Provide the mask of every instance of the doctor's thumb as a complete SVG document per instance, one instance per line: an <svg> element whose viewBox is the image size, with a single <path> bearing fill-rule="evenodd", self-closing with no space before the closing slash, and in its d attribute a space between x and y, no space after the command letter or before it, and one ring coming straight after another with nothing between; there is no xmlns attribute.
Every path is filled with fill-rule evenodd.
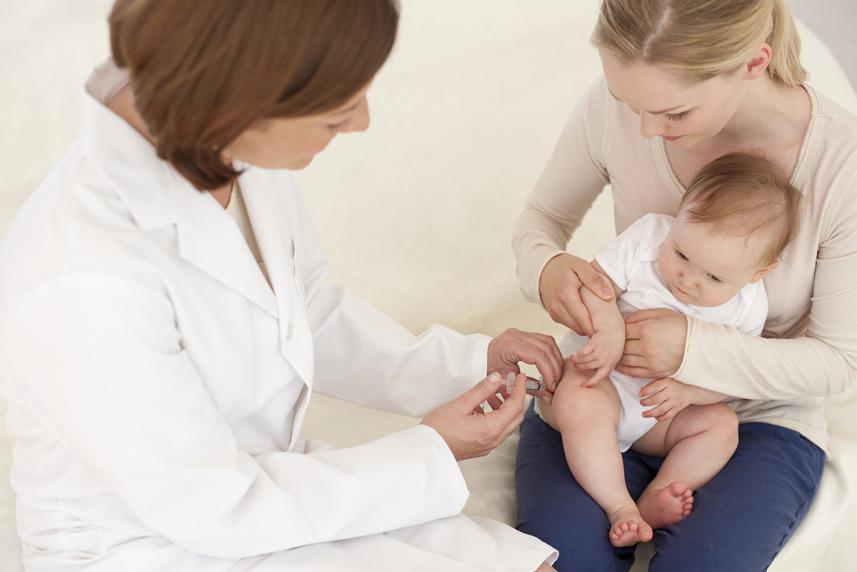
<svg viewBox="0 0 857 572"><path fill-rule="evenodd" d="M500 390L502 383L502 379L500 373L493 372L457 399L460 403L462 410L468 412L491 397L495 396Z"/></svg>

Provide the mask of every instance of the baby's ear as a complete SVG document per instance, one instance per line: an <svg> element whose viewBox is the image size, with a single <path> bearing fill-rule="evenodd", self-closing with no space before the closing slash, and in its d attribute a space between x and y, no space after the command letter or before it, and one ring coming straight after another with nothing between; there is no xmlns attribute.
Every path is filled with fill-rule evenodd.
<svg viewBox="0 0 857 572"><path fill-rule="evenodd" d="M779 264L778 259L770 264L762 268L751 278L750 282L755 283L759 282L764 276L772 270Z"/></svg>

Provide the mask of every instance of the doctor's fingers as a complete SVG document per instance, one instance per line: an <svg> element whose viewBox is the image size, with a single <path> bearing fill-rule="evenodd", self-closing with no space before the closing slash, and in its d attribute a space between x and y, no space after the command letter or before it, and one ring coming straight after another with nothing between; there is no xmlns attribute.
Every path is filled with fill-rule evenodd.
<svg viewBox="0 0 857 572"><path fill-rule="evenodd" d="M502 405L503 401L495 394L494 396L489 396L486 400L491 409L494 410L498 409ZM503 387L503 384L500 385L500 391Z"/></svg>
<svg viewBox="0 0 857 572"><path fill-rule="evenodd" d="M452 401L455 407L463 413L472 411L475 407L480 407L483 402L494 400L499 401L497 394L500 390L500 386L503 385L500 374L494 372L475 385L469 390ZM496 403L499 409L500 403Z"/></svg>
<svg viewBox="0 0 857 572"><path fill-rule="evenodd" d="M549 388L555 387L562 375L564 364L562 355L553 338L533 333L534 338L528 339L528 343L521 346L517 353L520 360L536 366Z"/></svg>
<svg viewBox="0 0 857 572"><path fill-rule="evenodd" d="M510 396L504 400L500 406L490 413L486 415L486 420L493 425L493 431L499 435L504 435L501 440L505 439L523 419L525 407L526 383L526 376L520 373L515 379Z"/></svg>

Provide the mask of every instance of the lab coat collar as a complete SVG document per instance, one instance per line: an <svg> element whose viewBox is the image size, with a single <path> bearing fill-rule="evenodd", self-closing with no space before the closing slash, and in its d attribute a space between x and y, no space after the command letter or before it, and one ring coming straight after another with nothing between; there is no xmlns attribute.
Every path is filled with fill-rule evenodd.
<svg viewBox="0 0 857 572"><path fill-rule="evenodd" d="M175 224L180 256L195 267L238 292L273 316L277 317L277 302L239 229L229 215L209 193L198 191L171 166L157 156L154 146L126 122L109 110L102 102L123 87L128 80L126 73L109 60L97 68L87 82L83 97L82 122L82 149L97 170L109 180L141 230L146 232ZM238 180L244 185L245 175Z"/></svg>

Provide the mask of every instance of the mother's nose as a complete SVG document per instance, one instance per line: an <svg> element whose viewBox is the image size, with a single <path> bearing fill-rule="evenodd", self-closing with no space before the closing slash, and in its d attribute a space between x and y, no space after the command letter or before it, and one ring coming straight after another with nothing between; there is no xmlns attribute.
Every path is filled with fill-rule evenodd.
<svg viewBox="0 0 857 572"><path fill-rule="evenodd" d="M661 129L660 120L655 116L649 113L643 112L640 115L640 130L641 136L647 139L650 139L661 134Z"/></svg>

